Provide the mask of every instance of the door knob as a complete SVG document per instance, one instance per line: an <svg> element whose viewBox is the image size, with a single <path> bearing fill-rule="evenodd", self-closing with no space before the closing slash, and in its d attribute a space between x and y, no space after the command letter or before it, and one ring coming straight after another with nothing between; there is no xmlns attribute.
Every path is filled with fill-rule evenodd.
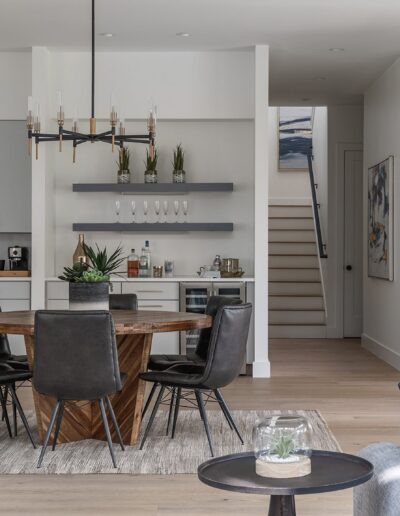
<svg viewBox="0 0 400 516"><path fill-rule="evenodd" d="M347 271L351 271L352 270L352 266L351 265L347 265L346 268Z"/></svg>

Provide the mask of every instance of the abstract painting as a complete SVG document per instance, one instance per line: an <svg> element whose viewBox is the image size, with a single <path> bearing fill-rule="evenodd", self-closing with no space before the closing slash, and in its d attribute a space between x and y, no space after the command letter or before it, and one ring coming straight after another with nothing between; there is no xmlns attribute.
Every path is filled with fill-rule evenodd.
<svg viewBox="0 0 400 516"><path fill-rule="evenodd" d="M279 137L279 162L278 167L280 171L303 171L308 170L308 161L307 156L312 143L312 132L314 111L314 107L280 107L278 111Z"/></svg>
<svg viewBox="0 0 400 516"><path fill-rule="evenodd" d="M394 160L392 155L390 157L378 164L368 169L368 276L393 281L393 192Z"/></svg>

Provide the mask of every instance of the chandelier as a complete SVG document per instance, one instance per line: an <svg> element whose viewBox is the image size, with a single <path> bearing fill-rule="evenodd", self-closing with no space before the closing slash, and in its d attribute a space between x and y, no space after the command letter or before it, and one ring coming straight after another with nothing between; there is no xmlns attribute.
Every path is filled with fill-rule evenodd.
<svg viewBox="0 0 400 516"><path fill-rule="evenodd" d="M78 145L88 142L104 142L110 144L113 153L115 146L119 146L121 150L126 142L149 144L149 157L154 158L154 148L156 124L156 107L152 106L147 122L148 133L136 135L126 134L124 121L119 119L113 96L111 96L110 117L110 121L111 129L100 133L96 133L95 102L95 0L92 1L91 34L92 34L91 49L91 117L89 121L89 134L79 132L77 111L75 113L72 124L72 130L64 129L64 109L63 109L61 92L58 92L58 109L57 114L58 128L58 134L45 133L41 133L40 112L38 104L35 112L37 113L33 116L33 104L32 97L28 97L28 113L27 117L28 139L28 146L29 154L32 154L32 139L34 139L36 150L36 160L39 156L38 146L40 142L55 141L59 141L59 151L62 151L63 141L72 141L73 151L73 161L75 164L76 156L76 149Z"/></svg>

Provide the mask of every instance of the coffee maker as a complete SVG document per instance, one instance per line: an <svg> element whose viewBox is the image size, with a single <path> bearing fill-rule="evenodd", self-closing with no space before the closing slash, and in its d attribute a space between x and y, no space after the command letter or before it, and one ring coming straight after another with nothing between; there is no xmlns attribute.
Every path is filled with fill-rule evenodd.
<svg viewBox="0 0 400 516"><path fill-rule="evenodd" d="M29 270L29 251L27 247L13 246L8 248L8 255L10 270Z"/></svg>

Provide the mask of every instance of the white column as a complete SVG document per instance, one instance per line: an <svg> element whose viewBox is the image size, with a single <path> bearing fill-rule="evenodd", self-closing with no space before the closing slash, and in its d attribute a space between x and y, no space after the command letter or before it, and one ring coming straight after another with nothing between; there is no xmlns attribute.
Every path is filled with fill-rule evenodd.
<svg viewBox="0 0 400 516"><path fill-rule="evenodd" d="M268 117L269 46L255 46L255 174L255 247L254 251L255 261L255 301L254 305L255 335L253 372L253 377L270 377L270 365L268 357Z"/></svg>
<svg viewBox="0 0 400 516"><path fill-rule="evenodd" d="M52 179L47 176L49 172L46 167L47 157L47 146L55 143L43 143L39 145L39 160L35 159L35 144L33 139L32 151L32 270L31 309L40 309L45 307L45 277L51 275L53 271L48 268L53 258L49 242L52 238L52 211L51 206L52 200ZM32 94L35 114L36 110L36 104L40 103L41 132L44 132L49 129L48 118L50 53L45 47L33 47L32 52Z"/></svg>

